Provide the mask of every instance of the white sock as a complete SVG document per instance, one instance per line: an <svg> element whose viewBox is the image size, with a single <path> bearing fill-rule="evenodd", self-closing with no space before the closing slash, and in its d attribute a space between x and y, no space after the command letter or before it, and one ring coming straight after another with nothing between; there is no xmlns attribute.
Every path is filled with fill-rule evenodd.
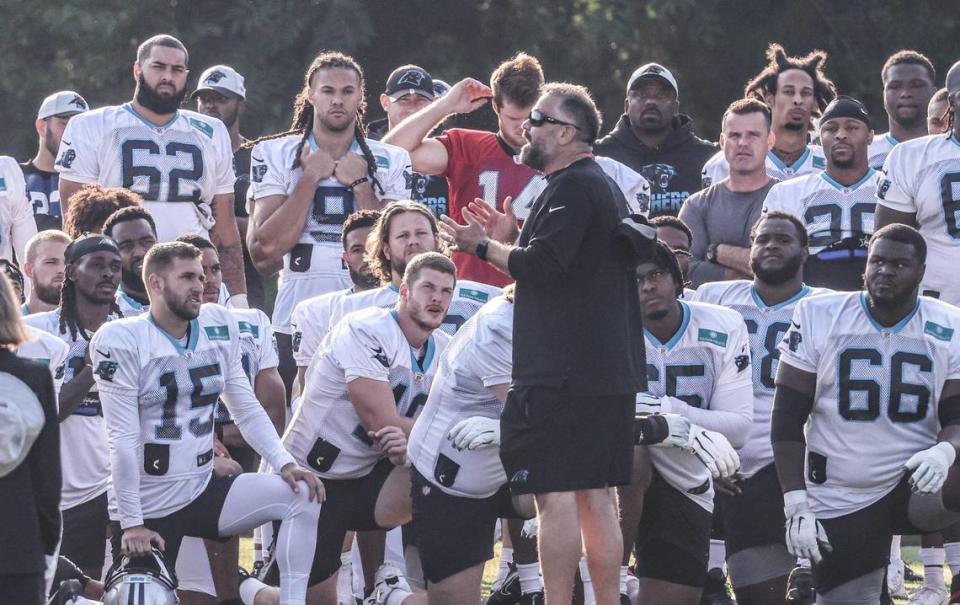
<svg viewBox="0 0 960 605"><path fill-rule="evenodd" d="M239 586L239 593L241 601L246 605L255 605L255 598L258 592L268 586L255 578L250 577L242 582Z"/></svg>
<svg viewBox="0 0 960 605"><path fill-rule="evenodd" d="M513 549L509 547L503 547L501 550L501 555L498 569L496 577L497 580L503 580L509 572L509 564L513 563Z"/></svg>
<svg viewBox="0 0 960 605"><path fill-rule="evenodd" d="M584 605L596 605L596 600L594 592L592 588L592 583L586 558L582 556L579 563L579 567L583 588Z"/></svg>
<svg viewBox="0 0 960 605"><path fill-rule="evenodd" d="M901 536L896 535L892 537L891 543L890 556L890 560L891 564L901 561Z"/></svg>
<svg viewBox="0 0 960 605"><path fill-rule="evenodd" d="M620 568L619 581L619 594L627 594L627 588L628 566L623 564Z"/></svg>
<svg viewBox="0 0 960 605"><path fill-rule="evenodd" d="M919 553L919 557L924 566L924 586L935 588L940 590L945 589L945 583L943 573L943 565L945 561L945 554L944 549L938 548L920 548Z"/></svg>
<svg viewBox="0 0 960 605"><path fill-rule="evenodd" d="M522 594L541 591L543 590L542 579L540 575L539 562L516 565L519 577Z"/></svg>
<svg viewBox="0 0 960 605"><path fill-rule="evenodd" d="M944 548L946 564L950 567L951 573L954 575L960 574L960 542L953 542L951 543L945 543Z"/></svg>
<svg viewBox="0 0 960 605"><path fill-rule="evenodd" d="M726 573L725 553L726 555L725 542L722 540L718 540L710 539L709 556L709 560L707 568L709 570L717 568L722 569L725 575Z"/></svg>
<svg viewBox="0 0 960 605"><path fill-rule="evenodd" d="M348 602L353 595L352 560L352 551L341 552L341 566L338 571L337 586L337 598Z"/></svg>

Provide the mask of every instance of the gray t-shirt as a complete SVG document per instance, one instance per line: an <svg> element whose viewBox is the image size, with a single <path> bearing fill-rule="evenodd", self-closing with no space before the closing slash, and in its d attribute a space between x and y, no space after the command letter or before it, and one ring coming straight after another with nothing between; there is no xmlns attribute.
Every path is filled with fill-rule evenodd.
<svg viewBox="0 0 960 605"><path fill-rule="evenodd" d="M771 179L762 188L749 192L733 192L726 187L726 179L689 196L680 211L679 218L687 224L693 233L689 278L695 288L704 283L725 280L724 267L707 261L704 255L709 244L725 244L742 247L750 247L750 230L759 217L768 191L779 180Z"/></svg>

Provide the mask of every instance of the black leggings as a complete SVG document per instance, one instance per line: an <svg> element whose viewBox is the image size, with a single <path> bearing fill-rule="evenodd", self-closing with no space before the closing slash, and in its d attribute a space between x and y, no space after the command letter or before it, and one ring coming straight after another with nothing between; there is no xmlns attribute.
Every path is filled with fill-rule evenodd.
<svg viewBox="0 0 960 605"><path fill-rule="evenodd" d="M284 384L286 392L286 397L289 405L292 387L297 375L297 365L293 355L291 335L275 332L277 344L279 360L278 370Z"/></svg>

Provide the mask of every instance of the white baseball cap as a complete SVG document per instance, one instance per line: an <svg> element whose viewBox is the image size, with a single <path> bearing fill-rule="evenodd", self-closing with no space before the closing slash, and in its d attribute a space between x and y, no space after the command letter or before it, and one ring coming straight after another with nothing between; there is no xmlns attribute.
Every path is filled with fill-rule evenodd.
<svg viewBox="0 0 960 605"><path fill-rule="evenodd" d="M674 76L668 69L657 63L648 63L636 69L631 76L626 89L628 93L634 86L639 79L650 77L657 77L667 82L673 89L678 96L679 94L677 82Z"/></svg>
<svg viewBox="0 0 960 605"><path fill-rule="evenodd" d="M191 94L191 98L195 98L197 94L205 90L211 90L227 96L239 97L241 99L245 99L245 91L244 78L231 67L224 65L215 65L204 70L200 77L197 89Z"/></svg>
<svg viewBox="0 0 960 605"><path fill-rule="evenodd" d="M38 111L38 119L44 119L53 116L70 116L85 112L90 108L84 98L78 92L67 90L52 94L44 99Z"/></svg>
<svg viewBox="0 0 960 605"><path fill-rule="evenodd" d="M26 458L33 444L45 423L43 408L33 391L19 379L8 373L0 373L0 477L6 476L18 467Z"/></svg>

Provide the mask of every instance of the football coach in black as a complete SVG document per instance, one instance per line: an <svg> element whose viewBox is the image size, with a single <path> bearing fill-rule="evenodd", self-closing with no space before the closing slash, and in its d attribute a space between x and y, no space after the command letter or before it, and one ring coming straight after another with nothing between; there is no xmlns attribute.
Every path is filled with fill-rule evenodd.
<svg viewBox="0 0 960 605"><path fill-rule="evenodd" d="M614 486L629 484L631 477L636 393L645 389L643 336L634 268L615 243L615 232L629 209L619 188L592 158L592 146L600 130L601 117L587 89L572 84L547 84L523 127L527 144L522 148L520 161L546 175L548 185L533 206L514 247L487 238L484 225L492 232L490 213L464 211L464 227L443 216L443 238L459 251L477 255L516 279L512 383L501 418L501 456L513 494L535 494L539 513L540 554L547 603L569 603L583 543L598 605L619 603L619 564L622 548Z"/></svg>

